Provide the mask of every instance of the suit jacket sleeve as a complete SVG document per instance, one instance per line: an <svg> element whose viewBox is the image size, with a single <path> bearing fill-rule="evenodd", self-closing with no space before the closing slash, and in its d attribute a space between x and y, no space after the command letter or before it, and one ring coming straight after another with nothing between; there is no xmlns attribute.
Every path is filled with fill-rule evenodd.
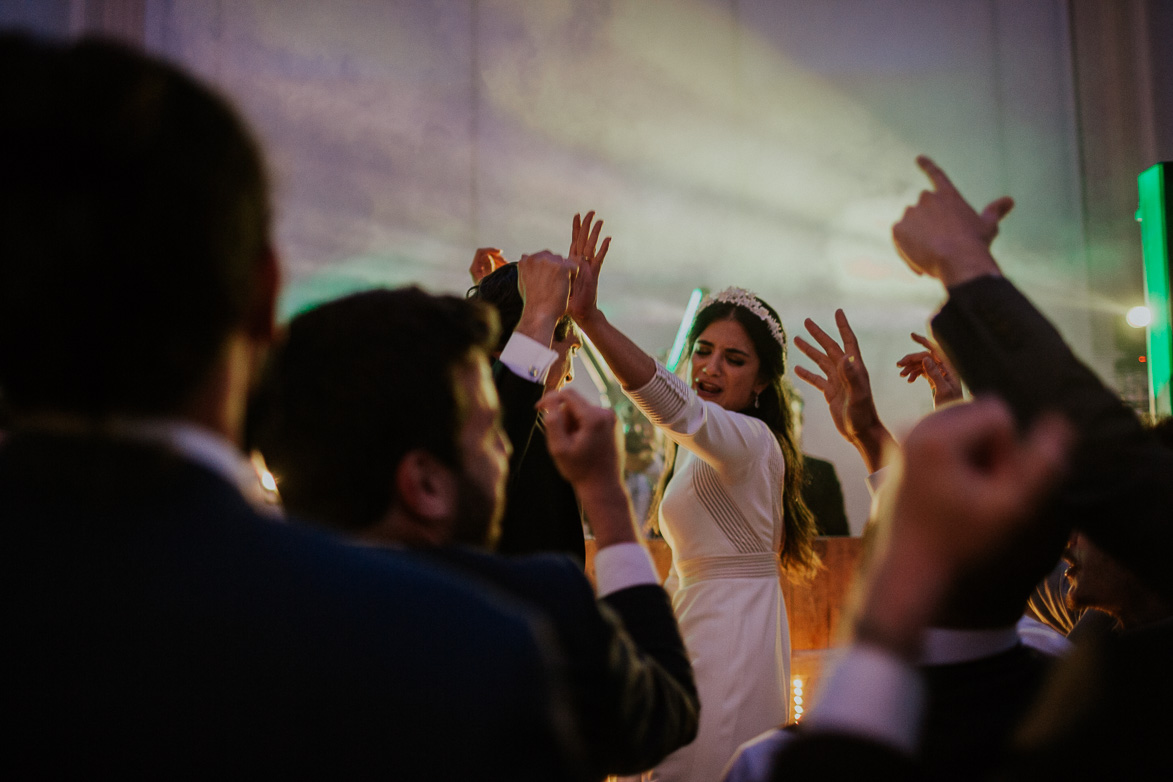
<svg viewBox="0 0 1173 782"><path fill-rule="evenodd" d="M774 759L772 781L781 782L803 779L885 779L916 780L924 777L922 770L911 757L885 744L845 733L818 732L804 735L784 745Z"/></svg>
<svg viewBox="0 0 1173 782"><path fill-rule="evenodd" d="M1005 399L1021 424L1047 409L1059 410L1077 427L1080 437L1068 477L1052 508L1057 517L1087 532L1099 545L1131 568L1150 587L1173 600L1173 579L1167 579L1167 553L1173 549L1173 455L1144 430L1134 413L1076 357L1050 322L1004 277L983 277L952 288L949 300L933 321L933 332L974 394L993 392Z"/></svg>
<svg viewBox="0 0 1173 782"><path fill-rule="evenodd" d="M667 594L658 585L640 585L617 591L597 601L586 579L567 558L530 557L535 566L543 560L557 560L559 575L544 577L545 587L541 589L541 605L555 620L571 663L570 677L577 692L578 705L591 767L603 774L634 774L652 767L671 752L695 739L699 717L699 700L691 667ZM555 580L563 582L564 587L552 590Z"/></svg>
<svg viewBox="0 0 1173 782"><path fill-rule="evenodd" d="M802 490L803 499L814 516L818 536L848 536L850 533L841 486L834 465L829 462L803 453L806 478Z"/></svg>
<svg viewBox="0 0 1173 782"><path fill-rule="evenodd" d="M699 699L690 662L667 593L658 585L639 585L616 591L599 601L602 613L609 614L607 633L613 636L612 646L624 651L619 657L618 676L614 678L613 709L617 716L616 732L621 729L624 735L611 737L617 752L616 765L624 774L650 768L674 750L692 741L696 734L699 714Z"/></svg>
<svg viewBox="0 0 1173 782"><path fill-rule="evenodd" d="M548 452L545 437L539 425L536 404L544 393L543 384L520 377L498 361L494 366L494 378L502 408L504 428L513 446L506 505L498 548L501 553L511 555L543 553L564 553L586 562L581 515L574 489L559 473Z"/></svg>
<svg viewBox="0 0 1173 782"><path fill-rule="evenodd" d="M510 470L511 482L519 473L519 466L524 459L529 447L538 416L536 405L543 395L544 389L543 384L534 382L517 375L498 360L493 366L493 375L501 406L504 428L513 448L510 460Z"/></svg>
<svg viewBox="0 0 1173 782"><path fill-rule="evenodd" d="M573 707L580 727L590 769L597 776L637 773L652 767L671 752L693 740L698 726L699 702L691 667L666 593L657 585L641 585L619 590L597 601L590 584L570 557L545 555L505 559L463 549L442 549L427 554L477 574L533 606L551 620L565 654Z"/></svg>

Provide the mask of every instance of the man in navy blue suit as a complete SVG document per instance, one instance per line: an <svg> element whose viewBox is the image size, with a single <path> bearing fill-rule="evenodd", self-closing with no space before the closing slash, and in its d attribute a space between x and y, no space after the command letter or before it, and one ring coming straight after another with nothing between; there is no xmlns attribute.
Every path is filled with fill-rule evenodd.
<svg viewBox="0 0 1173 782"><path fill-rule="evenodd" d="M5 601L0 616L10 668L2 706L7 733L0 766L12 776L345 776L377 772L389 779L577 779L572 727L556 707L561 670L553 667L542 627L520 608L418 558L354 548L328 534L274 520L238 444L251 377L272 332L278 271L269 240L269 204L260 151L230 106L180 70L119 46L98 42L57 45L4 35L0 47L0 377L14 430L0 447L0 509Z"/></svg>
<svg viewBox="0 0 1173 782"><path fill-rule="evenodd" d="M497 538L508 476L509 451L488 359L495 337L495 313L484 303L410 289L368 291L328 303L293 319L286 339L272 355L249 427L276 476L286 506L297 515L335 527L373 546L413 547L423 556L476 575L541 609L553 622L569 662L569 704L582 728L588 766L594 777L643 771L695 736L699 706L691 669L668 598L639 539L622 475L621 446L614 413L590 404L572 390L552 391L543 398L546 447L561 476L578 495L595 531L598 601L578 563L569 556L549 554L507 558L485 552Z"/></svg>

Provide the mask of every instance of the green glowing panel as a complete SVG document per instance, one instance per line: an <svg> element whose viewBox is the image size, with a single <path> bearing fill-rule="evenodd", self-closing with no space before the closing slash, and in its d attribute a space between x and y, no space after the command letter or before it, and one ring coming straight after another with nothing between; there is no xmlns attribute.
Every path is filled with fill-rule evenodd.
<svg viewBox="0 0 1173 782"><path fill-rule="evenodd" d="M1137 215L1141 228L1146 296L1146 303L1153 315L1147 331L1147 353L1151 412L1158 413L1171 413L1170 374L1173 361L1173 332L1171 328L1169 269L1170 265L1169 226L1169 194L1167 190L1172 163L1157 163L1138 176L1139 204Z"/></svg>

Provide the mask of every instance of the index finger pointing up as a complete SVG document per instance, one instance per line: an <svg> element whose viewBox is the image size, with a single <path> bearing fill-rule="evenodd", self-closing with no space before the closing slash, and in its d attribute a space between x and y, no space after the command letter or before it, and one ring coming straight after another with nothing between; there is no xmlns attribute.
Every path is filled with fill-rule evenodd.
<svg viewBox="0 0 1173 782"><path fill-rule="evenodd" d="M936 191L940 193L947 192L957 193L957 189L942 169L930 158L924 155L917 156L917 164L922 169L932 182Z"/></svg>

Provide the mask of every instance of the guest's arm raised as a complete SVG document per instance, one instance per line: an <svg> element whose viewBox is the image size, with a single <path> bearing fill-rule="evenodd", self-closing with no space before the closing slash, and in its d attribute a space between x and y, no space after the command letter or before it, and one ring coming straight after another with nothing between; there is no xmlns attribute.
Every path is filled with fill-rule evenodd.
<svg viewBox="0 0 1173 782"><path fill-rule="evenodd" d="M573 222L570 260L578 260L579 268L570 302L570 314L602 356L621 384L628 389L639 388L647 384L656 373L656 361L608 321L597 305L597 285L602 264L610 245L610 237L605 238L596 254L595 246L601 231L602 221L592 224L594 214L592 210L583 220L576 214Z"/></svg>
<svg viewBox="0 0 1173 782"><path fill-rule="evenodd" d="M901 368L900 374L912 383L920 376L925 376L931 386L935 409L963 398L963 390L959 376L938 344L921 334L912 333L911 338L926 349L908 354L896 362Z"/></svg>
<svg viewBox="0 0 1173 782"><path fill-rule="evenodd" d="M839 773L899 769L902 777L911 774L923 711L924 688L916 668L924 630L959 577L1027 525L1035 523L1037 509L1064 471L1072 430L1060 417L1044 417L1021 439L1008 408L999 400L983 397L972 404L951 406L922 419L906 440L874 522L879 534L876 554L856 622L853 642L844 652L837 668L821 686L821 696L804 718L804 732L776 755L773 779L788 779L800 770L830 766Z"/></svg>
<svg viewBox="0 0 1173 782"><path fill-rule="evenodd" d="M893 238L899 254L914 272L935 277L950 288L981 276L1001 276L1000 269L990 253L990 244L998 234L1000 222L1015 205L1011 197L1001 197L988 204L980 214L964 199L945 173L928 156L919 156L916 161L932 182L934 189L922 191L917 203L907 208L902 217L893 227Z"/></svg>
<svg viewBox="0 0 1173 782"><path fill-rule="evenodd" d="M817 364L823 375L819 375L800 366L795 366L795 373L802 379L823 393L833 421L840 434L859 451L869 472L874 473L883 466L897 443L880 419L874 403L868 372L864 364L857 340L843 310L839 308L834 315L843 344L838 343L812 320L808 318L805 322L806 329L822 348L822 350L796 335L793 343Z"/></svg>
<svg viewBox="0 0 1173 782"><path fill-rule="evenodd" d="M623 443L621 430L615 412L591 404L575 391L564 389L547 393L539 403L544 412L548 450L559 471L573 487L594 530L597 545L600 550L617 543L639 542L633 511L623 480Z"/></svg>
<svg viewBox="0 0 1173 782"><path fill-rule="evenodd" d="M474 284L479 284L482 279L508 263L499 248L478 248L469 269L470 275Z"/></svg>
<svg viewBox="0 0 1173 782"><path fill-rule="evenodd" d="M577 265L562 257L544 250L531 255L523 255L518 264L518 290L523 302L522 314L514 332L522 334L549 348L552 344L555 328L559 320L566 314L573 280L579 271Z"/></svg>

